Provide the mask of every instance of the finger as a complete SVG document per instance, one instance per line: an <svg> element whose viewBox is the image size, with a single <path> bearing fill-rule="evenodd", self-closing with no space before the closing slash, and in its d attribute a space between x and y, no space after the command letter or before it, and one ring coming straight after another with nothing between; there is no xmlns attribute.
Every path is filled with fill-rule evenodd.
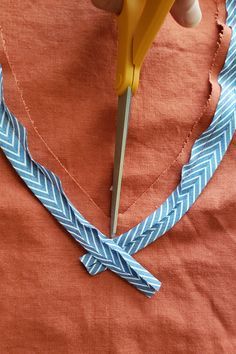
<svg viewBox="0 0 236 354"><path fill-rule="evenodd" d="M112 12L118 14L121 12L123 3L123 0L92 0L92 3L97 7L104 10Z"/></svg>
<svg viewBox="0 0 236 354"><path fill-rule="evenodd" d="M176 0L171 10L171 13L175 20L181 25L185 27L193 27L197 25L201 20L202 16L201 11L198 0ZM93 4L97 7L101 9L119 14L121 11L123 3L123 0L91 0Z"/></svg>
<svg viewBox="0 0 236 354"><path fill-rule="evenodd" d="M176 0L170 12L175 20L181 25L185 27L195 27L201 21L202 15L198 0Z"/></svg>

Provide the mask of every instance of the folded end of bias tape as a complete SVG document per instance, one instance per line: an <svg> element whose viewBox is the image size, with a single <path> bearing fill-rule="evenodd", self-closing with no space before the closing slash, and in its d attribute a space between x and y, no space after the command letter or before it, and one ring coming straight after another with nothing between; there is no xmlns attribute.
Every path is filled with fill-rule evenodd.
<svg viewBox="0 0 236 354"><path fill-rule="evenodd" d="M106 270L107 269L105 266L89 253L87 253L80 257L79 258L81 262L84 266L90 275L94 276Z"/></svg>
<svg viewBox="0 0 236 354"><path fill-rule="evenodd" d="M221 94L212 121L206 130L197 138L192 147L189 161L182 167L180 183L161 206L140 223L126 233L114 239L113 240L128 253L132 255L152 242L161 236L178 222L189 209L197 199L208 183L219 165L235 133L236 127L235 100L235 77L236 79L235 62L236 24L234 10L235 0L226 0L226 6L228 14L226 24L233 29L230 44L225 62L218 77L218 82L221 87ZM106 270L106 266L91 254L86 254L79 258L82 263L91 275L96 275Z"/></svg>
<svg viewBox="0 0 236 354"><path fill-rule="evenodd" d="M80 260L85 267L89 274L93 276L98 274L102 272L108 268L105 266L94 257L90 254L88 253L79 258L81 259ZM160 290L161 286L161 282L157 279L151 275L145 280L148 280L147 284L144 286L140 288L140 284L138 290L139 290L145 294L148 298L151 298L154 294ZM135 277L134 280L133 285L135 285ZM140 269L139 272L140 274Z"/></svg>

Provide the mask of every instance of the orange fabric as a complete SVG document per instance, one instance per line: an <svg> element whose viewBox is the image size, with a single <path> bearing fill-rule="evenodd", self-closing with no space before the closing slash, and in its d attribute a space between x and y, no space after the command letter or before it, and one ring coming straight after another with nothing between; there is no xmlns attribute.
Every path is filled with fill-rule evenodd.
<svg viewBox="0 0 236 354"><path fill-rule="evenodd" d="M164 283L161 292L149 300L109 271L95 277L89 276L77 258L84 252L48 213L25 186L0 152L0 270L1 274L0 321L0 352L17 354L40 353L141 353L234 353L235 283L235 241L236 221L235 217L236 195L235 138L222 163L204 192L183 219L161 239L134 256ZM27 128L30 150L34 159L59 175L68 196L85 217L105 233L109 231L109 211L115 128L116 100L113 88L116 58L116 27L114 18L93 8L89 1L26 1L13 3L3 0L0 6L1 39L0 44L0 62L3 67L5 99L10 109ZM183 29L169 17L149 53L142 70L140 88L133 101L125 164L119 223L119 233L127 230L145 217L163 202L179 181L181 165L187 161L193 141L209 125L221 91L215 79L224 61L230 38L230 29L224 28L222 38L215 17L223 24L225 19L224 2L202 1L203 21L197 29Z"/></svg>

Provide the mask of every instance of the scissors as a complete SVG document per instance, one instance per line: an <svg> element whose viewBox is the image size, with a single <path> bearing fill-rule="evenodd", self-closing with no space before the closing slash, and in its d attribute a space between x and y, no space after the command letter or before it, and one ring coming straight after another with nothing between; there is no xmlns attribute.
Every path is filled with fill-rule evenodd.
<svg viewBox="0 0 236 354"><path fill-rule="evenodd" d="M117 16L118 30L118 53L115 90L118 96L117 123L114 162L111 209L111 220L110 229L111 237L115 237L117 226L121 189L123 169L127 136L129 121L129 116L132 96L136 93L139 83L140 70L146 54L163 23L175 0L124 0L121 13Z"/></svg>

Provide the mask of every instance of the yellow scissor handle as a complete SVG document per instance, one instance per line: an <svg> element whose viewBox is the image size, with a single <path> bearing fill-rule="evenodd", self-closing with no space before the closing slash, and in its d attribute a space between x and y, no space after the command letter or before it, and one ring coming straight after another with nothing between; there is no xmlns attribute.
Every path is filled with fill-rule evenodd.
<svg viewBox="0 0 236 354"><path fill-rule="evenodd" d="M120 95L130 86L134 95L138 87L140 70L145 56L162 24L166 16L174 3L174 0L124 0L122 10L118 18L118 54L116 78L116 90L118 95Z"/></svg>

